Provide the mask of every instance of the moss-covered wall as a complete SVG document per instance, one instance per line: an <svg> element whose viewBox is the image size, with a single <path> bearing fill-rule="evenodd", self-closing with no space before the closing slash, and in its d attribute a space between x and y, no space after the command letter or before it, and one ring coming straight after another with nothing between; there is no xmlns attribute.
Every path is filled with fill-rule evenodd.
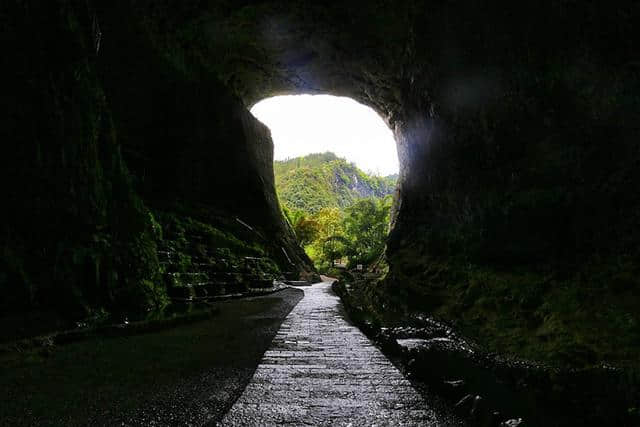
<svg viewBox="0 0 640 427"><path fill-rule="evenodd" d="M136 187L147 203L162 209L176 209L204 219L210 214L234 216L263 232L272 249L272 255L288 269L309 269L308 259L296 243L292 232L284 222L275 193L273 170L273 146L268 129L252 116L237 97L220 82L216 74L203 66L197 52L177 35L170 22L181 17L181 7L171 3L171 8L155 2L122 3L118 5L102 5L98 10L102 31L110 36L103 41L98 60L125 159L136 178ZM297 267L291 267L281 248L285 249Z"/></svg>
<svg viewBox="0 0 640 427"><path fill-rule="evenodd" d="M170 35L163 35L159 29L164 18L134 1L112 4L58 0L50 2L5 2L0 8L3 56L1 183L4 200L0 228L0 290L3 295L1 313L52 309L74 319L98 309L121 311L146 309L161 290L153 218L146 206L206 221L217 217L238 218L253 228L252 232L282 269L303 271L312 268L283 219L275 195L272 167L273 148L268 129L254 119L235 96L189 56L189 50L175 45Z"/></svg>
<svg viewBox="0 0 640 427"><path fill-rule="evenodd" d="M41 3L37 7L21 2L6 2L1 6L2 20L3 76L1 80L2 105L0 186L3 196L0 224L0 283L2 312L53 306L72 316L82 316L95 306L111 307L144 304L145 281L154 280L158 269L149 212L132 188L132 178L122 158L117 136L103 87L96 71L96 36L92 29L95 16L90 8L63 1Z"/></svg>

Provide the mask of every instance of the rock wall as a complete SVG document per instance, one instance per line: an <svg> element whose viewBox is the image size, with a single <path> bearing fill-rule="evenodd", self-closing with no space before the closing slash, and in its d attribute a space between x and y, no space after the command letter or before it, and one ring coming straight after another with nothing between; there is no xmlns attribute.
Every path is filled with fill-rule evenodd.
<svg viewBox="0 0 640 427"><path fill-rule="evenodd" d="M311 271L311 264L282 218L275 194L272 166L273 147L268 129L254 119L238 99L212 75L190 64L183 51L157 35L153 12L124 1L117 5L59 0L51 2L5 2L0 9L4 58L2 86L2 188L5 202L0 225L0 288L3 295L1 311L55 310L76 319L96 309L145 309L160 285L156 243L157 226L148 208L177 212L205 221L216 216L240 219L254 230L258 241L284 270Z"/></svg>
<svg viewBox="0 0 640 427"><path fill-rule="evenodd" d="M454 2L442 7L426 8L412 27L415 31L409 50L406 98L396 116L395 128L402 165L401 206L389 243L389 293L397 296L401 306L432 313L456 325L494 351L507 351L524 357L581 365L607 360L632 361L638 286L636 279L640 220L639 173L638 128L633 125L640 115L639 77L630 20L639 13L637 5L577 7L558 1L522 8L499 3L479 6Z"/></svg>
<svg viewBox="0 0 640 427"><path fill-rule="evenodd" d="M192 211L203 207L205 212L237 216L240 220L267 233L280 259L283 246L295 263L309 269L308 259L296 245L290 229L284 224L276 196L273 172L273 145L268 129L252 116L237 97L218 80L217 76L202 68L187 47L181 47L153 18L161 22L166 16L155 16L153 7L138 9L124 2L118 6L108 5L98 9L102 31L110 36L104 40L98 60L102 77L118 129L124 157L136 177L137 188L149 204L155 207L170 208L177 204Z"/></svg>
<svg viewBox="0 0 640 427"><path fill-rule="evenodd" d="M0 223L0 288L3 296L1 311L29 310L38 305L56 308L73 316L83 315L89 306L136 305L150 282L156 278L158 267L149 212L132 187L132 178L122 158L112 117L102 85L96 71L96 46L99 39L91 31L92 11L66 2L48 2L35 7L19 2L2 5L4 66L1 91L3 112L0 178L4 200Z"/></svg>
<svg viewBox="0 0 640 427"><path fill-rule="evenodd" d="M629 19L639 11L628 3L618 8L574 8L559 1L529 8L513 8L499 3L489 6L453 4L445 7L427 8L413 27L415 31L411 49L409 82L414 82L395 124L404 167L404 222L425 224L434 246L430 252L442 256L469 254L472 259L495 263L534 265L541 262L580 263L595 253L604 256L635 251L639 198L631 183L638 182L637 128L628 125L638 118L638 72L634 64Z"/></svg>

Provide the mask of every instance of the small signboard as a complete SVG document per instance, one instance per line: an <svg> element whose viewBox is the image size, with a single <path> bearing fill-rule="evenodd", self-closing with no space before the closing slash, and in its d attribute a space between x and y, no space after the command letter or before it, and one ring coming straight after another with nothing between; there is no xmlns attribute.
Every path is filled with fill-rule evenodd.
<svg viewBox="0 0 640 427"><path fill-rule="evenodd" d="M359 271L363 270L363 265L361 264L357 264L357 267L356 267L358 271Z"/></svg>

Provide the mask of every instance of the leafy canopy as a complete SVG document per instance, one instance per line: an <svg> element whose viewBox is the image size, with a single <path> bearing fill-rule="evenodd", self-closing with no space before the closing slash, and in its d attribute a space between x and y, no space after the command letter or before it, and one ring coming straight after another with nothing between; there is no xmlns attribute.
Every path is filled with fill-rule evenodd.
<svg viewBox="0 0 640 427"><path fill-rule="evenodd" d="M388 229L390 210L397 176L381 177L368 175L352 164L332 153L328 152L309 155L284 161L276 161L274 165L277 191L286 217L294 230L299 241L320 270L331 265L334 260L347 258L350 266L357 264L369 264L376 261L383 253Z"/></svg>

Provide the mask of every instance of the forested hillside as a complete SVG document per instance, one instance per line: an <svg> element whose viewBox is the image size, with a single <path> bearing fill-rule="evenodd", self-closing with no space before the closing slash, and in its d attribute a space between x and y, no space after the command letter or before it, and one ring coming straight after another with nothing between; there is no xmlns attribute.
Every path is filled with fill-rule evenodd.
<svg viewBox="0 0 640 427"><path fill-rule="evenodd" d="M281 204L289 210L301 210L307 213L316 213L322 209L334 207L342 209L351 205L360 198L381 198L393 193L396 184L397 176L381 177L369 175L352 164L330 152L311 154L301 157L275 162L274 169L277 189Z"/></svg>
<svg viewBox="0 0 640 427"><path fill-rule="evenodd" d="M389 222L389 214L397 179L397 175L382 177L367 174L352 164L330 152L326 152L275 162L274 167L277 192L285 215L292 226L299 241L320 271L326 271L336 259L345 262L350 266L357 264L368 264L377 261L384 250Z"/></svg>

